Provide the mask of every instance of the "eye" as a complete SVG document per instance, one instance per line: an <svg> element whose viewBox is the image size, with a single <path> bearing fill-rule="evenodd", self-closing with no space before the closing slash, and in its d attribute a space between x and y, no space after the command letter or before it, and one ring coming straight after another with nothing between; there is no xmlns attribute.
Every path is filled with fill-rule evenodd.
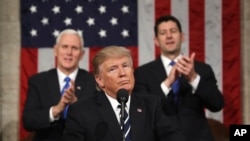
<svg viewBox="0 0 250 141"><path fill-rule="evenodd" d="M73 46L72 49L74 50L78 50L80 49L76 46Z"/></svg>
<svg viewBox="0 0 250 141"><path fill-rule="evenodd" d="M128 63L124 63L126 64L123 64L123 68L130 68L132 66Z"/></svg>
<svg viewBox="0 0 250 141"><path fill-rule="evenodd" d="M163 30L159 32L160 35L164 35L166 32L167 31Z"/></svg>
<svg viewBox="0 0 250 141"><path fill-rule="evenodd" d="M179 31L175 28L174 28L169 31L172 33L177 33Z"/></svg>
<svg viewBox="0 0 250 141"><path fill-rule="evenodd" d="M110 67L108 70L108 72L114 72L118 69L115 67Z"/></svg>
<svg viewBox="0 0 250 141"><path fill-rule="evenodd" d="M69 46L66 45L62 45L61 48L65 49Z"/></svg>

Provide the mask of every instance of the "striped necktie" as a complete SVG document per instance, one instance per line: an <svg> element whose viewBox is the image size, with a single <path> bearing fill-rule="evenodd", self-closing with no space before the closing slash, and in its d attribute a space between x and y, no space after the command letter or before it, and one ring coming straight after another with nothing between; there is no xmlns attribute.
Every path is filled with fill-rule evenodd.
<svg viewBox="0 0 250 141"><path fill-rule="evenodd" d="M180 82L179 78L175 80L171 87L172 87L172 89L174 96L174 100L176 104L178 101L178 94L180 87ZM173 62L172 60L170 63L171 66L174 66L175 64L174 60Z"/></svg>
<svg viewBox="0 0 250 141"><path fill-rule="evenodd" d="M61 92L61 95L63 95L65 90L70 86L70 80L71 80L68 76L66 77L65 77L64 81L66 82ZM68 106L69 105L67 105L64 110L63 113L63 117L65 120L67 116Z"/></svg>
<svg viewBox="0 0 250 141"><path fill-rule="evenodd" d="M122 119L121 115L121 111L120 109L120 120L121 130L123 131L124 135L124 141L131 141L130 129L130 125L131 125L129 116L125 108L124 113L124 119ZM121 106L121 105L118 106L121 110Z"/></svg>

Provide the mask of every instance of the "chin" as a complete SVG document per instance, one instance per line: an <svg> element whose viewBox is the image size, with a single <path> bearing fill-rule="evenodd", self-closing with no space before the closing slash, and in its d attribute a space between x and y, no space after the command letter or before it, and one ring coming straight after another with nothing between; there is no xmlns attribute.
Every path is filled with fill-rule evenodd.
<svg viewBox="0 0 250 141"><path fill-rule="evenodd" d="M129 86L123 86L119 89L126 89L128 91L132 91L132 88Z"/></svg>

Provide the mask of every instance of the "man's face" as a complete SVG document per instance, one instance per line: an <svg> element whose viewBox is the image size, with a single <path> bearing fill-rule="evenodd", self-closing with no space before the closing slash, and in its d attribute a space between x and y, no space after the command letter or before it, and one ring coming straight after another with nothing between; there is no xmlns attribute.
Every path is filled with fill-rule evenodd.
<svg viewBox="0 0 250 141"><path fill-rule="evenodd" d="M116 93L117 93L119 89L123 88L129 91L129 93L131 93L133 88L134 88L134 84L135 82L133 72L133 68L131 63L127 56L122 56L124 57L120 57L110 58L104 61L100 66L100 73L96 76L96 80L99 86L102 87L105 92L112 97L116 98Z"/></svg>
<svg viewBox="0 0 250 141"><path fill-rule="evenodd" d="M54 47L54 53L57 58L57 65L61 71L62 71L65 73L69 73L76 69L78 66L79 61L80 61L83 56L84 51L83 51L80 40L78 36L73 34L65 34L63 35L62 35L61 39L58 44L57 43Z"/></svg>
<svg viewBox="0 0 250 141"><path fill-rule="evenodd" d="M172 21L167 21L169 22L162 22L160 25L159 23L157 37L155 37L155 44L161 48L161 52L166 55L169 54L179 54L181 49L181 44L183 40L183 33L180 32L178 28L176 23Z"/></svg>

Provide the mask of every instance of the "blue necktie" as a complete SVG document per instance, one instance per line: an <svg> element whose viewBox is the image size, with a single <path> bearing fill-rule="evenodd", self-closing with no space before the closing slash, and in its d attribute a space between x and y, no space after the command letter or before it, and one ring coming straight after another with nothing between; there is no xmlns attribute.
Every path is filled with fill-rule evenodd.
<svg viewBox="0 0 250 141"><path fill-rule="evenodd" d="M65 83L65 84L61 92L61 95L63 95L65 90L70 86L70 78L68 76L64 79ZM63 113L63 117L65 120L67 116L68 106L69 105L67 105L64 110Z"/></svg>
<svg viewBox="0 0 250 141"><path fill-rule="evenodd" d="M130 125L131 125L129 116L125 108L124 113L124 119L122 119L121 114L121 110L120 113L120 121L124 120L123 121L124 126L123 124L122 126L122 122L120 122L121 124L121 130L123 131L124 135L124 141L131 141L130 129ZM117 106L120 108L121 108L121 105Z"/></svg>
<svg viewBox="0 0 250 141"><path fill-rule="evenodd" d="M176 104L178 100L178 94L180 86L180 82L179 78L175 80L171 87L172 87L173 95L174 93L174 100ZM173 61L171 61L170 65L173 66L175 65L175 62Z"/></svg>

